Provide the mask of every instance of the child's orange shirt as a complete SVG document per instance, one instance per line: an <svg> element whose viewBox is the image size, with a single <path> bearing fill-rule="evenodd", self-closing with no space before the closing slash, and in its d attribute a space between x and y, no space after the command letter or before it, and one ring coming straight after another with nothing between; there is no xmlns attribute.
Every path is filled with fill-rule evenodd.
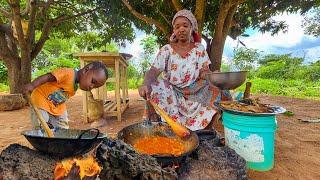
<svg viewBox="0 0 320 180"><path fill-rule="evenodd" d="M76 88L76 84L75 79L76 72L74 69L70 68L60 68L50 73L55 77L57 81L55 82L49 82L45 83L38 87L34 89L31 95L31 98L34 103L38 108L43 109L49 113L58 116L63 114L63 113L66 109L66 105L67 104L63 103L56 105L51 101L49 97L56 92L62 90L65 97L69 98L75 94Z"/></svg>

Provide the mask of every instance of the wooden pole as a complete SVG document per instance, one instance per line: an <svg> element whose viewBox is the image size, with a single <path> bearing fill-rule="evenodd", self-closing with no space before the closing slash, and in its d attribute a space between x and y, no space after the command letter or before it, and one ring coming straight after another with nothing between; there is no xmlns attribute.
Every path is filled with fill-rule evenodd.
<svg viewBox="0 0 320 180"><path fill-rule="evenodd" d="M250 98L250 91L252 83L251 82L247 82L246 85L245 91L244 94L243 99L247 99Z"/></svg>

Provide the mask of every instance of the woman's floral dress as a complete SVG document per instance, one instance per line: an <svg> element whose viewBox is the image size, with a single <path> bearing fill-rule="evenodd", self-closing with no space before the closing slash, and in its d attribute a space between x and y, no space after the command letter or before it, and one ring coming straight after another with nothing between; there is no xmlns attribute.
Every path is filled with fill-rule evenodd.
<svg viewBox="0 0 320 180"><path fill-rule="evenodd" d="M158 78L157 82L151 85L152 88L151 99L169 114L174 120L179 122L188 128L193 131L203 129L209 124L213 116L216 112L213 106L213 102L226 99L227 94L225 92L221 93L216 87L210 87L207 81L199 78L200 72L209 68L210 61L204 46L199 43L196 43L194 48L184 57L175 52L169 43L162 47L156 57L152 65L154 67L164 73Z"/></svg>

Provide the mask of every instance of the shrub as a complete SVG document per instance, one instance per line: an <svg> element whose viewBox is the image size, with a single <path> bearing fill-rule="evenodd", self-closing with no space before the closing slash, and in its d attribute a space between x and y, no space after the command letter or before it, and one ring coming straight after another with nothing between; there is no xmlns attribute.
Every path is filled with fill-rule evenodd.
<svg viewBox="0 0 320 180"><path fill-rule="evenodd" d="M1 83L0 84L0 92L9 92L9 86L5 84Z"/></svg>
<svg viewBox="0 0 320 180"><path fill-rule="evenodd" d="M8 82L7 83L8 79L7 81L8 77L8 70L7 68L1 60L0 62L0 83L1 83L7 84Z"/></svg>

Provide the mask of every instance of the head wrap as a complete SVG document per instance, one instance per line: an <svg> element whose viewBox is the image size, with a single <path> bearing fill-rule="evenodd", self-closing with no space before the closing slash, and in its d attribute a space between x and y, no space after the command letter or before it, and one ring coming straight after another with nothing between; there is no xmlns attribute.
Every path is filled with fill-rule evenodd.
<svg viewBox="0 0 320 180"><path fill-rule="evenodd" d="M199 34L198 33L198 24L196 19L192 12L188 10L184 9L177 12L173 18L172 22L172 26L174 25L174 21L179 17L183 17L187 18L190 22L192 27L191 30L191 36L192 34L191 42L201 42L201 38ZM177 36L173 33L170 38L171 43L172 42L176 42L177 41L176 37Z"/></svg>

